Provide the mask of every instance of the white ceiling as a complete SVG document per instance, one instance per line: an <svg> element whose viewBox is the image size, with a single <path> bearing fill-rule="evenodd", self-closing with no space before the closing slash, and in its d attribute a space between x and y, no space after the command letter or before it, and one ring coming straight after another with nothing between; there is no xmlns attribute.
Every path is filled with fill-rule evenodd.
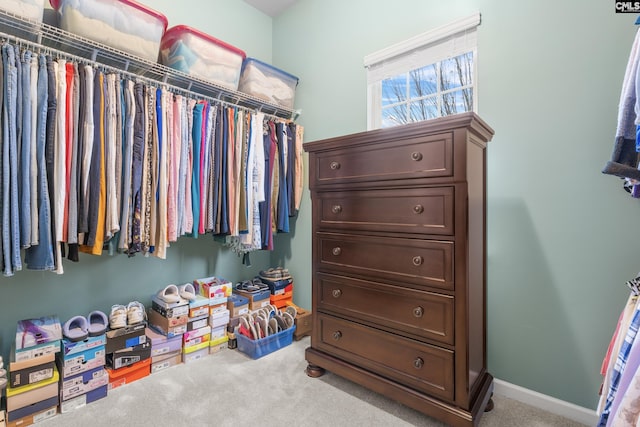
<svg viewBox="0 0 640 427"><path fill-rule="evenodd" d="M298 0L243 0L247 3L266 14L272 17L276 17L286 9L296 2Z"/></svg>

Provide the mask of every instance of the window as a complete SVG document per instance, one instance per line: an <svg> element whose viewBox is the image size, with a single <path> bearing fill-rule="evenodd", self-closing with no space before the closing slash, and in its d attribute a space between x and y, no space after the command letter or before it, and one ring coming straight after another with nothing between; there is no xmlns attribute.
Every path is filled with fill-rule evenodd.
<svg viewBox="0 0 640 427"><path fill-rule="evenodd" d="M470 111L476 111L477 100L476 91L477 86L476 71L476 28L480 21L480 14L475 15L449 24L367 56L364 63L367 68L368 92L368 129L387 127Z"/></svg>

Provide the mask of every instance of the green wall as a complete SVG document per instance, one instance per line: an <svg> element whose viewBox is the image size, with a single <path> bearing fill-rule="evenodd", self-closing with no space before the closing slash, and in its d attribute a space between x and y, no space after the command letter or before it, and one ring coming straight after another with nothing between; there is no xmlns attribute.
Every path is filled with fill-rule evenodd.
<svg viewBox="0 0 640 427"><path fill-rule="evenodd" d="M420 0L373 1L369 0L301 0L274 21L273 64L301 77L295 105L303 111L299 122L305 126L307 141L366 130L366 76L362 58L368 54L479 10L483 16L479 31L478 66L479 113L497 132L488 149L488 366L496 378L589 408L595 408L601 379L599 374L601 362L628 293L624 283L639 272L640 233L633 224L639 213L640 205L623 191L620 180L599 172L612 151L621 83L635 32L635 15L614 14L613 2L573 0L522 0L515 2L491 0L446 1ZM303 276L310 282L310 201L307 192L290 253L283 256L299 282ZM310 305L310 288L295 288L299 304Z"/></svg>

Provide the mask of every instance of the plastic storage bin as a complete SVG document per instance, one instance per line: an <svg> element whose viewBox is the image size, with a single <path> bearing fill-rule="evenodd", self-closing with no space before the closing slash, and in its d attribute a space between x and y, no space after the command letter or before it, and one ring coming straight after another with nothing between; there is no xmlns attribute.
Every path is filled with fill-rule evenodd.
<svg viewBox="0 0 640 427"><path fill-rule="evenodd" d="M161 39L168 25L167 18L162 14L132 0L50 0L52 7L57 10L59 27L64 30L153 62L157 62Z"/></svg>
<svg viewBox="0 0 640 427"><path fill-rule="evenodd" d="M160 51L160 62L169 67L214 83L232 90L237 90L243 61L246 57L245 52L196 29L184 25L180 25L171 28L166 32L162 40Z"/></svg>
<svg viewBox="0 0 640 427"><path fill-rule="evenodd" d="M43 20L44 0L2 0L0 3L0 9L8 12L17 16L41 23Z"/></svg>
<svg viewBox="0 0 640 427"><path fill-rule="evenodd" d="M253 340L241 334L236 332L235 336L237 340L237 349L246 354L253 359L257 359L291 344L292 342L293 334L296 328L294 324L294 326L270 336L256 340Z"/></svg>
<svg viewBox="0 0 640 427"><path fill-rule="evenodd" d="M247 58L243 64L239 85L239 91L256 97L286 108L292 109L294 102L295 92L298 82L297 77L276 68L270 65L253 58Z"/></svg>

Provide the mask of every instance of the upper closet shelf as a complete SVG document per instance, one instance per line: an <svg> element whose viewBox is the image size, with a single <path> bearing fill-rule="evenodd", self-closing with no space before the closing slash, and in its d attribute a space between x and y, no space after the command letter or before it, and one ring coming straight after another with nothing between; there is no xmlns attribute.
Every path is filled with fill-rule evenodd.
<svg viewBox="0 0 640 427"><path fill-rule="evenodd" d="M50 25L29 20L5 11L0 10L0 37L37 48L43 49L54 55L58 52L79 58L145 78L156 82L177 88L190 93L219 100L224 103L240 106L287 119L297 119L298 112L247 94L229 89L214 83L139 57L121 51L60 29Z"/></svg>

